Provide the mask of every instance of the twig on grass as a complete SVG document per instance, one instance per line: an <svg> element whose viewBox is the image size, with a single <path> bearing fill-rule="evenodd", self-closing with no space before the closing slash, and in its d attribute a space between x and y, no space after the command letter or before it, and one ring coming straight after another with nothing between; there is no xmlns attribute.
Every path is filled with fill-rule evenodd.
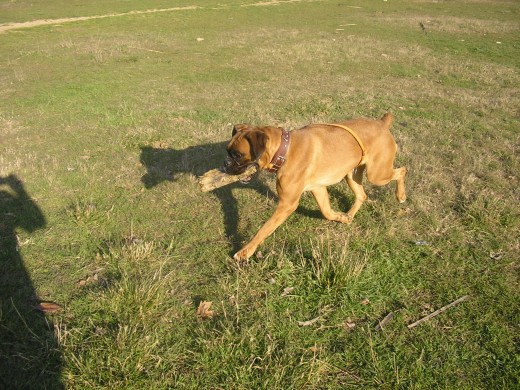
<svg viewBox="0 0 520 390"><path fill-rule="evenodd" d="M383 320L379 321L377 325L375 326L375 330L382 330L387 323L394 317L394 312L390 312L385 316Z"/></svg>
<svg viewBox="0 0 520 390"><path fill-rule="evenodd" d="M466 295L444 306L430 314L407 326L410 330L411 329L423 322L424 322L435 316L460 303L469 299L469 295Z"/></svg>
<svg viewBox="0 0 520 390"><path fill-rule="evenodd" d="M321 317L322 316L319 316L315 318L307 321L298 321L298 325L301 326L310 326L317 322Z"/></svg>
<svg viewBox="0 0 520 390"><path fill-rule="evenodd" d="M150 49L140 47L130 46L131 49L141 50L151 52L164 54L166 52Z"/></svg>

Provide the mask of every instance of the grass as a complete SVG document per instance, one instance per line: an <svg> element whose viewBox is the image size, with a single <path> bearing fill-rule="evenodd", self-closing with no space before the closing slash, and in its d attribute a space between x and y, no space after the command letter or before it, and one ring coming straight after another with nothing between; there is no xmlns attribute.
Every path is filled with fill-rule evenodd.
<svg viewBox="0 0 520 390"><path fill-rule="evenodd" d="M216 5L209 1L176 2L175 6L200 6L196 9L123 16L11 30L0 35L0 388L331 388L438 388L461 389L516 388L519 381L518 255L520 251L519 202L519 5L515 1L407 2L309 1L269 3L227 0ZM408 202L398 206L391 188L366 186L369 197L350 227L323 220L311 195L305 194L296 213L261 246L260 253L243 267L230 257L275 210L274 177L264 173L252 186L233 185L209 194L199 192L195 177L221 164L233 122L281 125L291 130L314 121L331 121L359 116L379 117L389 109L397 118L392 130L400 147L397 164L408 167ZM107 14L171 7L170 1L42 2L0 1L0 23ZM331 188L333 207L346 211L354 198L343 183ZM464 295L471 298L411 330L407 325ZM194 316L200 301L212 301L213 319L201 320ZM44 314L33 309L38 301L56 302L63 310ZM375 328L390 312L395 316L381 331Z"/></svg>

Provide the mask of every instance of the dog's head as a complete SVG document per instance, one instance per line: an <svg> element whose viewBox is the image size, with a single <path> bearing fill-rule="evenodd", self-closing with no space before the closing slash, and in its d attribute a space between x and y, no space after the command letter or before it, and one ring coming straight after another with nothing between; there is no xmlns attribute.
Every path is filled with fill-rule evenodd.
<svg viewBox="0 0 520 390"><path fill-rule="evenodd" d="M236 175L243 173L251 164L256 164L260 170L266 165L265 161L269 154L267 150L269 143L269 127L257 127L246 124L239 124L234 126L232 133L232 138L227 147L227 151L228 155L224 162L224 169L227 174Z"/></svg>

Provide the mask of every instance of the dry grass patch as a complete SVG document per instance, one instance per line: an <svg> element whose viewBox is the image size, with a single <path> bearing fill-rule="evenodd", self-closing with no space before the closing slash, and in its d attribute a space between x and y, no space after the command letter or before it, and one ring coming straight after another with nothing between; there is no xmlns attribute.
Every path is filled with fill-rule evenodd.
<svg viewBox="0 0 520 390"><path fill-rule="evenodd" d="M435 17L420 15L409 15L405 16L381 16L376 19L380 22L384 22L399 26L406 26L409 28L420 30L420 25L423 24L423 31L427 32L434 32L454 34L458 34L461 40L467 35L507 34L510 35L518 33L520 30L518 23L511 21L505 21L449 16Z"/></svg>

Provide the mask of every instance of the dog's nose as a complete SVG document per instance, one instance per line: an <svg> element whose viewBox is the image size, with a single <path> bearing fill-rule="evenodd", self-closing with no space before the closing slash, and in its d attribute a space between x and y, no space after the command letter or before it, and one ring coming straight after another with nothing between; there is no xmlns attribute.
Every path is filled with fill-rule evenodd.
<svg viewBox="0 0 520 390"><path fill-rule="evenodd" d="M231 167L233 164L233 160L231 158L227 157L224 161L224 167L227 168Z"/></svg>

